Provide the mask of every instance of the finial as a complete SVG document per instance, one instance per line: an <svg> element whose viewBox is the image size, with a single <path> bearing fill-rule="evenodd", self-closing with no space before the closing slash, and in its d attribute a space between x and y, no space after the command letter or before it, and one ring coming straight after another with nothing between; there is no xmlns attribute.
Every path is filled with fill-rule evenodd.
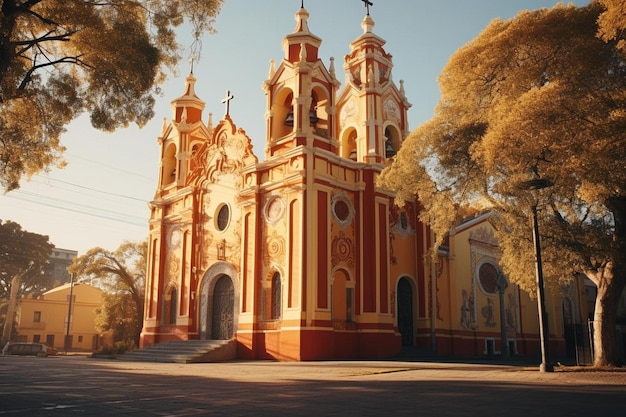
<svg viewBox="0 0 626 417"><path fill-rule="evenodd" d="M370 13L369 7L372 6L373 6L373 2L372 2L369 0L360 0L363 2L366 9L366 13L369 17Z"/></svg>
<svg viewBox="0 0 626 417"><path fill-rule="evenodd" d="M301 0L301 8L304 8L304 0Z"/></svg>
<svg viewBox="0 0 626 417"><path fill-rule="evenodd" d="M213 129L213 114L214 113L210 112L207 126L210 131Z"/></svg>
<svg viewBox="0 0 626 417"><path fill-rule="evenodd" d="M275 61L274 59L270 59L270 67L268 75L268 79L272 79L275 74Z"/></svg>
<svg viewBox="0 0 626 417"><path fill-rule="evenodd" d="M231 94L230 90L227 90L226 93L226 97L220 101L223 103L225 103L225 116L229 116L229 110L230 102L233 98L234 100L234 95Z"/></svg>
<svg viewBox="0 0 626 417"><path fill-rule="evenodd" d="M330 75L334 78L336 78L335 71L334 57L331 56L330 59L330 64L329 71Z"/></svg>
<svg viewBox="0 0 626 417"><path fill-rule="evenodd" d="M309 14L307 10L303 8L301 8L296 14L295 16L297 24L296 23L295 33L302 32L310 33L310 31L308 27L308 22Z"/></svg>

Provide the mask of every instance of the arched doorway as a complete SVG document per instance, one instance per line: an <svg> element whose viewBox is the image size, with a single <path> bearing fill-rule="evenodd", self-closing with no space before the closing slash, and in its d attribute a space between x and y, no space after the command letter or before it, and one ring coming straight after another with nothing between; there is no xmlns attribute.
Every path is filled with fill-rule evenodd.
<svg viewBox="0 0 626 417"><path fill-rule="evenodd" d="M226 340L232 338L233 334L234 299L234 289L232 281L230 277L226 275L222 275L216 282L213 294L212 313L211 321L212 325L212 339L217 340Z"/></svg>
<svg viewBox="0 0 626 417"><path fill-rule="evenodd" d="M413 310L413 287L409 279L403 277L398 281L397 294L398 328L401 334L402 346L414 346L414 333Z"/></svg>

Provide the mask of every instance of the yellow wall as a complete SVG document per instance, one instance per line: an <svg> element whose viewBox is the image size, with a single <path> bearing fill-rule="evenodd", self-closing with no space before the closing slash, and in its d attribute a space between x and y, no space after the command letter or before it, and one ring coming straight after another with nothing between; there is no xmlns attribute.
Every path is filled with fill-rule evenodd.
<svg viewBox="0 0 626 417"><path fill-rule="evenodd" d="M22 298L19 304L17 318L17 339L32 342L39 336L39 341L47 343L60 350L65 349L64 342L67 331L67 321L69 306L68 300L70 292L70 284L64 284L45 293L37 298ZM69 334L72 338L71 350L91 351L99 348L99 336L95 328L96 309L102 304L102 291L86 284L75 284L72 292L73 298Z"/></svg>
<svg viewBox="0 0 626 417"><path fill-rule="evenodd" d="M451 354L469 353L476 354L487 354L487 340L494 340L495 355L500 352L500 344L503 319L504 321L507 341L515 345L513 353L535 354L538 347L538 335L539 331L537 301L510 281L501 298L497 287L489 289L480 280L480 266L487 263L493 265L498 273L502 273L498 263L500 254L488 213L461 224L452 231L449 237L448 253L440 258L443 263L441 267L442 273L438 279L437 290L437 326L442 336L439 346L449 350ZM562 345L564 338L563 321L561 307L561 294L554 294L546 290L546 307L548 314L550 335L556 345ZM502 315L500 305L503 300L504 315Z"/></svg>

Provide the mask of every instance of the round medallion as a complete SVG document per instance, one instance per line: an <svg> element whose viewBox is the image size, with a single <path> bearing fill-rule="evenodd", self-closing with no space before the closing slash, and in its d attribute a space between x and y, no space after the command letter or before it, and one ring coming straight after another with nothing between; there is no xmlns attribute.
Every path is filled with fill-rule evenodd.
<svg viewBox="0 0 626 417"><path fill-rule="evenodd" d="M182 234L180 230L181 229L175 228L170 231L168 239L168 244L170 248L174 248L178 247L180 243L182 238Z"/></svg>
<svg viewBox="0 0 626 417"><path fill-rule="evenodd" d="M281 197L272 197L268 202L266 206L265 214L267 222L271 224L275 224L283 216L285 209L285 204Z"/></svg>

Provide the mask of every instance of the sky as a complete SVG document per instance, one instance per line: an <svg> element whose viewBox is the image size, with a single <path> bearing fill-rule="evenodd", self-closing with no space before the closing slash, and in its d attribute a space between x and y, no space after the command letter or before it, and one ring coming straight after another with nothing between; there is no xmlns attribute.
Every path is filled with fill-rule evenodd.
<svg viewBox="0 0 626 417"><path fill-rule="evenodd" d="M18 222L24 230L48 236L55 247L77 251L81 256L94 246L114 250L125 241L142 241L148 237L149 202L153 199L157 184L159 164L159 147L157 141L165 117L169 123L172 117L171 101L183 94L184 80L190 70L190 29L183 27L179 32L184 55L176 74L171 74L155 107L155 117L141 129L134 126L106 134L92 128L86 115L74 121L62 137L67 167L36 175L29 181L24 180L19 190L0 195L0 220ZM268 77L270 58L278 64L283 57L282 39L295 29L295 14L300 6L300 0L226 0L215 22L217 33L203 36L201 52L194 63L193 72L197 79L195 92L206 104L204 120L213 112L214 126L225 113L222 101L229 89L235 97L230 103L230 115L234 123L248 133L259 161L264 159L265 129L265 96L261 85ZM439 99L438 76L450 57L459 48L476 37L492 19L512 19L520 10L532 10L557 4L556 0L371 0L370 14L375 23L374 33L386 40L385 50L393 56L393 81L403 80L407 98L412 105L408 115L411 130L430 119ZM320 57L328 68L333 56L338 78L344 86L343 57L350 52L349 44L363 33L361 23L366 13L362 0L304 0L304 6L310 12L309 29L322 39ZM586 5L589 1L573 1L578 6Z"/></svg>

